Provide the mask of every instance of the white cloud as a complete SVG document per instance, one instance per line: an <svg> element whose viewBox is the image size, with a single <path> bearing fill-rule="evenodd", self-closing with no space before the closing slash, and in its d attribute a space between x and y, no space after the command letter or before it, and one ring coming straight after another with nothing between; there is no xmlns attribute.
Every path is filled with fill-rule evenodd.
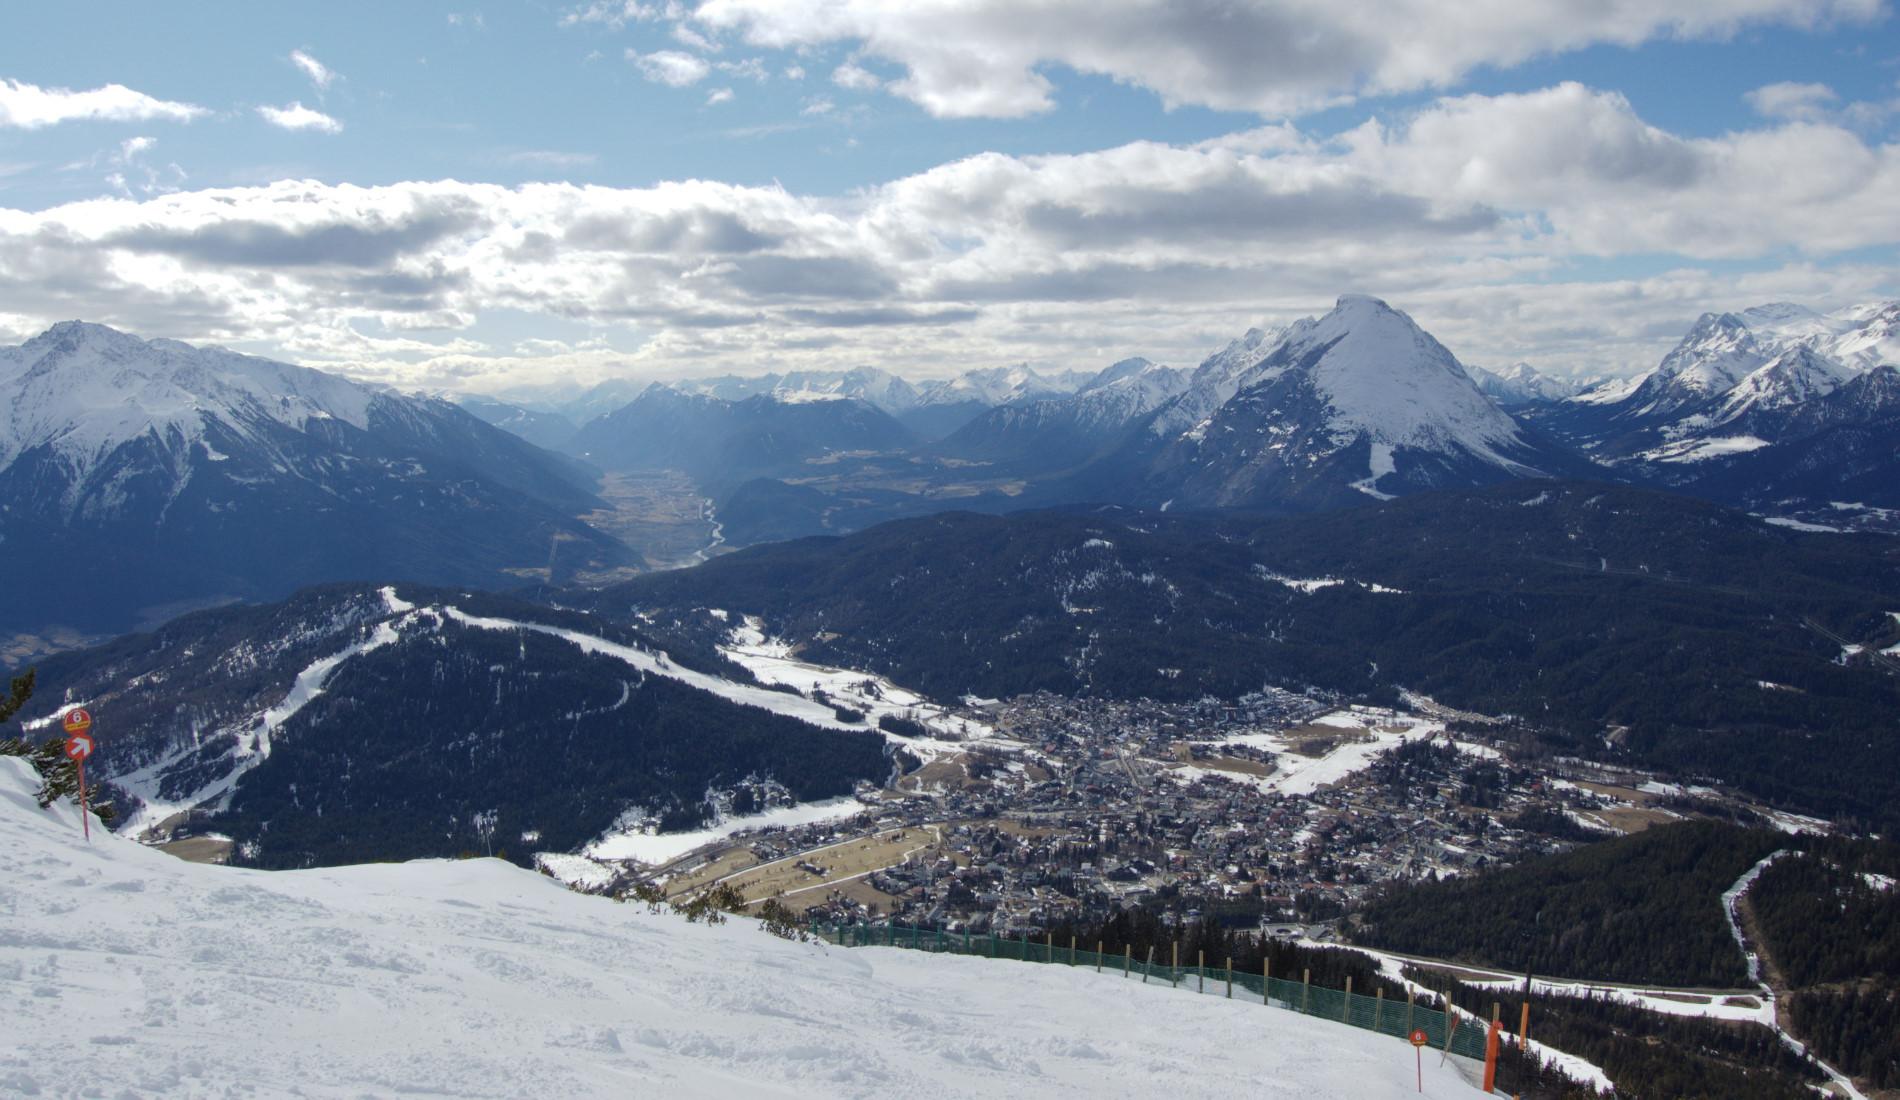
<svg viewBox="0 0 1900 1100"><path fill-rule="evenodd" d="M1278 124L1184 147L1144 141L1084 154L970 157L840 197L693 180L632 189L535 182L517 188L447 181L363 187L300 182L75 203L35 212L0 209L0 301L22 318L95 317L156 335L273 343L287 353L408 386L524 372L605 370L607 352L575 352L540 366L483 346L482 317L501 311L637 334L637 350L619 358L650 374L882 362L925 373L1013 360L1097 366L1130 353L1190 363L1250 324L1310 314L1347 289L1377 293L1408 309L1467 360L1591 374L1650 365L1698 312L1781 298L1835 305L1896 290L1891 268L1840 261L1862 247L1900 245L1900 151L1834 126L1790 121L1712 138L1688 138L1647 124L1622 97L1570 84L1519 95L1452 97L1325 141ZM1673 254L1676 269L1638 280L1578 276L1580 258ZM454 345L364 338L361 332L458 331ZM1701 260L1746 260L1767 270L1707 269ZM1827 171L1786 172L1785 164L1827 165ZM518 163L566 156L528 150ZM504 350L522 338L511 320Z"/></svg>
<svg viewBox="0 0 1900 1100"><path fill-rule="evenodd" d="M762 83L768 81L769 75L761 58L754 57L735 62L719 62L715 66L719 71L738 78L749 79Z"/></svg>
<svg viewBox="0 0 1900 1100"><path fill-rule="evenodd" d="M889 3L876 0L705 0L694 14L706 26L738 33L753 44L777 48L820 47L841 42L907 70L889 89L940 117L1018 117L1051 110L1053 85L1037 68L1054 64L1148 88L1170 105L1191 104L1280 116L1300 113L1358 95L1447 87L1478 66L1510 66L1535 57L1603 43L1630 46L1658 37L1718 37L1748 26L1867 22L1884 13L1883 0L1602 0L1584 5L1567 0L1492 0L1455 4L1424 0L1135 0L1106 4L1091 0L972 0L966 3Z"/></svg>
<svg viewBox="0 0 1900 1100"><path fill-rule="evenodd" d="M336 73L305 51L298 49L291 52L288 60L307 76L319 92L326 91L337 77Z"/></svg>
<svg viewBox="0 0 1900 1100"><path fill-rule="evenodd" d="M1837 94L1826 85L1817 83L1778 82L1757 88L1746 94L1745 99L1757 113L1768 118L1813 120L1824 116L1832 103L1838 100Z"/></svg>
<svg viewBox="0 0 1900 1100"><path fill-rule="evenodd" d="M800 114L806 116L819 116L831 113L835 108L835 104L830 98L821 96L808 99L801 109Z"/></svg>
<svg viewBox="0 0 1900 1100"><path fill-rule="evenodd" d="M705 78L711 71L710 65L699 57L679 51L665 50L646 54L628 48L626 58L637 66L648 81L678 88L692 85Z"/></svg>
<svg viewBox="0 0 1900 1100"><path fill-rule="evenodd" d="M678 42L692 49L704 52L717 52L721 49L720 45L683 22L674 25L671 31L672 37Z"/></svg>
<svg viewBox="0 0 1900 1100"><path fill-rule="evenodd" d="M847 61L836 68L832 75L833 82L843 88L856 91L870 91L882 87L882 81L875 75L852 61Z"/></svg>
<svg viewBox="0 0 1900 1100"><path fill-rule="evenodd" d="M270 124L283 129L296 131L311 130L333 134L341 132L343 128L342 123L328 114L305 106L299 101L294 101L283 108L264 104L256 108L257 114Z"/></svg>
<svg viewBox="0 0 1900 1100"><path fill-rule="evenodd" d="M591 2L577 7L563 14L559 22L563 26L575 26L587 24L596 24L618 29L630 22L649 20L657 17L659 13L654 6L642 3L637 0L591 0Z"/></svg>
<svg viewBox="0 0 1900 1100"><path fill-rule="evenodd" d="M705 106L713 106L729 102L734 98L734 92L729 86L711 90L705 102Z"/></svg>
<svg viewBox="0 0 1900 1100"><path fill-rule="evenodd" d="M163 120L187 122L209 113L205 108L186 103L161 100L118 84L82 91L45 87L0 77L0 128L36 129L71 121L130 121Z"/></svg>
<svg viewBox="0 0 1900 1100"><path fill-rule="evenodd" d="M802 81L807 75L806 71L802 66L796 65L791 65L783 70L783 74L786 79L796 81Z"/></svg>

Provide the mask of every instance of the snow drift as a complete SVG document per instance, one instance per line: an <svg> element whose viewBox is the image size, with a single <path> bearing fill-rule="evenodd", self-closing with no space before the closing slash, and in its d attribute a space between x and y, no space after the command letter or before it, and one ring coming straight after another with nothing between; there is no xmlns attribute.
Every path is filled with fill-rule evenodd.
<svg viewBox="0 0 1900 1100"><path fill-rule="evenodd" d="M9 1045L0 1051L0 1094L136 1093L343 1096L413 1092L459 1096L1119 1096L1414 1097L1413 1054L1402 1042L1276 1010L1061 967L783 942L742 919L715 928L564 890L550 880L493 860L435 861L273 873L188 864L98 829L86 845L71 806L38 809L31 770L19 759L0 759L0 984L10 1006ZM1475 1097L1468 1065L1425 1058L1425 1097Z"/></svg>

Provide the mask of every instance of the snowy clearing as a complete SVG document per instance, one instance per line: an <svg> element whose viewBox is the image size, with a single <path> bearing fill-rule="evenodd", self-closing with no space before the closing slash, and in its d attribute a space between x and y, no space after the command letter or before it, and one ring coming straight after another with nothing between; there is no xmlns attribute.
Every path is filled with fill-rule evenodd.
<svg viewBox="0 0 1900 1100"><path fill-rule="evenodd" d="M1180 782L1219 778L1251 786L1265 793L1305 795L1346 778L1368 767L1378 754L1407 742L1446 735L1444 723L1381 709L1356 706L1319 716L1312 724L1347 730L1363 739L1344 742L1318 758L1295 753L1293 732L1248 734L1198 743L1215 746L1244 746L1276 753L1274 774L1264 777L1186 765L1173 766L1165 773ZM1496 755L1487 747L1452 741L1455 747L1475 755Z"/></svg>
<svg viewBox="0 0 1900 1100"><path fill-rule="evenodd" d="M793 657L791 644L782 640L765 638L762 620L749 615L730 634L730 644L720 647L721 654L750 671L761 683L786 685L804 693L823 692L830 700L866 714L864 728L876 728L879 718L888 715L914 720L955 743L994 736L990 727L959 717L925 697L871 673L814 664ZM887 740L925 758L955 748L955 744L884 733Z"/></svg>
<svg viewBox="0 0 1900 1100"><path fill-rule="evenodd" d="M1771 445L1767 441L1751 435L1693 439L1645 452L1637 457L1655 461L1677 463L1692 463L1732 454L1745 453Z"/></svg>
<svg viewBox="0 0 1900 1100"><path fill-rule="evenodd" d="M1813 523L1789 517L1773 516L1761 516L1764 522L1768 524L1798 531L1821 533L1847 533L1846 529L1837 527Z"/></svg>
<svg viewBox="0 0 1900 1100"><path fill-rule="evenodd" d="M463 1097L1103 1097L1415 1098L1413 1050L1388 1037L1282 1011L1076 969L874 948L845 949L777 940L742 918L714 928L565 890L547 878L494 860L434 861L271 873L185 863L100 830L86 845L71 807L38 810L29 766L0 759L0 870L9 916L0 929L0 989L17 1008L0 1062L0 1093L66 1095L78 1081L99 1094L349 1097L414 1093ZM1479 1097L1471 1062L1424 1058L1426 1098Z"/></svg>
<svg viewBox="0 0 1900 1100"><path fill-rule="evenodd" d="M676 833L650 833L635 831L610 831L584 849L583 855L598 860L631 860L649 865L664 863L686 854L703 845L728 838L741 832L772 827L790 827L847 819L872 808L852 798L844 797L782 807L755 814L735 816L703 829Z"/></svg>

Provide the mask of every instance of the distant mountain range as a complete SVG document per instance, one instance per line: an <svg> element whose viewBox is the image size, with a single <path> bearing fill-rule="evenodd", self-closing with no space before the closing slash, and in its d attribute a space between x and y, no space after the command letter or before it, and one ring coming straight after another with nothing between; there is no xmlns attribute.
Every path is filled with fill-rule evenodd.
<svg viewBox="0 0 1900 1100"><path fill-rule="evenodd" d="M43 581L0 595L0 652L31 655L62 639L118 631L195 605L279 596L306 582L371 577L482 585L589 577L639 565L639 553L577 518L600 513L600 471L682 470L717 507L728 545L846 530L956 506L991 512L1092 501L1151 508L1235 508L1282 513L1331 509L1420 492L1527 478L1590 477L1679 490L1815 526L1900 527L1900 302L1820 314L1788 303L1703 316L1652 372L1574 393L1523 364L1495 373L1467 367L1405 314L1373 298L1347 295L1326 315L1244 334L1188 370L1131 358L1092 372L994 368L920 384L871 367L643 386L606 382L557 410L465 397L459 407L277 362L69 322L0 355L0 504L8 563Z"/></svg>
<svg viewBox="0 0 1900 1100"><path fill-rule="evenodd" d="M1900 507L1900 410L1893 397L1900 386L1900 302L1863 305L1823 315L1794 304L1778 303L1732 313L1705 313L1656 368L1632 380L1599 386L1529 413L1533 420L1621 476L1766 510L1796 505L1849 509Z"/></svg>
<svg viewBox="0 0 1900 1100"><path fill-rule="evenodd" d="M888 414L860 398L826 396L816 400L765 394L731 400L654 384L628 405L584 425L569 444L571 451L604 470L676 469L690 474L712 494L719 494L756 477L784 476L807 463L838 452L902 450L916 442L911 432Z"/></svg>
<svg viewBox="0 0 1900 1100"><path fill-rule="evenodd" d="M1466 371L1482 392L1507 409L1543 402L1560 400L1578 393L1583 387L1573 383L1548 377L1538 372L1529 363L1519 362L1501 371L1493 371L1480 367L1466 365Z"/></svg>
<svg viewBox="0 0 1900 1100"><path fill-rule="evenodd" d="M493 586L619 567L635 560L628 548L573 518L597 505L592 471L499 430L446 401L408 396L289 364L166 340L147 341L98 325L68 321L17 347L0 348L0 548L9 582L0 593L0 620L8 637L60 629L85 633L117 632L191 605L278 596L315 581L382 576Z"/></svg>

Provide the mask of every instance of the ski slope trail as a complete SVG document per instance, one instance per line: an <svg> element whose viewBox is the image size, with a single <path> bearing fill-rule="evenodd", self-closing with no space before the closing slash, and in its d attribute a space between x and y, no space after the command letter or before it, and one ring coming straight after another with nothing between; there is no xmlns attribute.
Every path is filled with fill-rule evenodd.
<svg viewBox="0 0 1900 1100"><path fill-rule="evenodd" d="M1412 1051L1400 1041L1283 1012L1062 967L784 942L741 918L715 928L564 890L549 879L494 860L434 861L271 873L189 864L97 829L87 845L70 806L38 809L31 770L20 759L0 759L0 995L10 1007L8 1042L0 1047L0 1095L355 1096L413 1093L462 1097L1136 1097L1415 1098ZM1425 1058L1425 1097L1478 1097L1468 1063Z"/></svg>

